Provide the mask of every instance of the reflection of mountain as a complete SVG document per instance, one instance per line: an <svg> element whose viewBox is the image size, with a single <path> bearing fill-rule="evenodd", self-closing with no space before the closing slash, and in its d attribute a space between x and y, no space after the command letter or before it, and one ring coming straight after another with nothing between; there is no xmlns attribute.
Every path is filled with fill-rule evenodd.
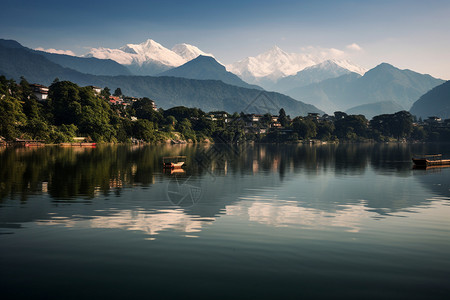
<svg viewBox="0 0 450 300"><path fill-rule="evenodd" d="M138 230L153 236L167 230L184 232L188 235L195 235L223 215L235 216L271 226L343 227L350 231L358 231L363 219L394 213L400 213L429 202L422 187L414 183L413 176L435 195L448 197L450 169L435 173L419 173L412 170L410 161L411 153L445 150L436 146L396 144L358 144L313 146L299 145L277 145L151 146L132 148L127 146L111 147L100 147L96 149L68 149L48 147L28 151L23 149L6 149L0 153L0 160L5 167L0 169L0 227L21 226L17 223L34 222L38 224L96 228L118 228L126 230ZM185 174L163 174L161 167L161 157L169 155L187 155L188 160ZM193 205L175 206L168 189L189 197L198 197Z"/></svg>
<svg viewBox="0 0 450 300"><path fill-rule="evenodd" d="M443 168L438 168L423 170L414 170L414 178L424 187L429 190L437 197L444 197L450 200L450 168L447 167Z"/></svg>

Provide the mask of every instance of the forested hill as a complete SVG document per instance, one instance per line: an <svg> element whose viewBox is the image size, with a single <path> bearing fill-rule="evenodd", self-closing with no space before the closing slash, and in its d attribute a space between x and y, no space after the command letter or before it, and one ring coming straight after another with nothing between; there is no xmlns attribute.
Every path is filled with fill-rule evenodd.
<svg viewBox="0 0 450 300"><path fill-rule="evenodd" d="M100 86L107 86L113 89L120 87L125 94L140 97L148 97L156 101L159 107L166 108L177 106L198 107L205 111L220 110L231 112L265 113L269 112L273 114L277 113L280 108L284 108L288 114L295 115L305 115L316 112L324 113L312 105L306 104L279 93L272 92L262 92L256 89L251 89L234 86L226 84L218 80L199 80L171 77L129 76L116 76L112 77L104 76L99 76L95 78L94 84ZM264 97L258 96L264 93Z"/></svg>
<svg viewBox="0 0 450 300"><path fill-rule="evenodd" d="M439 117L443 119L450 119L450 81L447 81L431 90L427 93L420 97L413 105L410 111L413 115L424 118L435 116Z"/></svg>

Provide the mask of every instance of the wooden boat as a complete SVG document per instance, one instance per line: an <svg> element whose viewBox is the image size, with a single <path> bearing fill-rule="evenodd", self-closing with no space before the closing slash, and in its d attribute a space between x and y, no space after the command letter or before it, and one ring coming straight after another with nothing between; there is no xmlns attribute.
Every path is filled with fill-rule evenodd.
<svg viewBox="0 0 450 300"><path fill-rule="evenodd" d="M185 164L186 160L186 156L172 156L168 157L163 157L163 167L166 168L174 169L177 168L182 168Z"/></svg>
<svg viewBox="0 0 450 300"><path fill-rule="evenodd" d="M450 159L442 159L442 154L436 154L434 155L428 155L414 156L412 159L413 163L418 167L440 166L450 165Z"/></svg>
<svg viewBox="0 0 450 300"><path fill-rule="evenodd" d="M16 146L27 147L38 147L43 146L45 145L43 140L29 140L21 139L17 139L14 141L14 145Z"/></svg>
<svg viewBox="0 0 450 300"><path fill-rule="evenodd" d="M96 147L96 143L81 143L75 142L77 143L60 143L60 146L63 147Z"/></svg>

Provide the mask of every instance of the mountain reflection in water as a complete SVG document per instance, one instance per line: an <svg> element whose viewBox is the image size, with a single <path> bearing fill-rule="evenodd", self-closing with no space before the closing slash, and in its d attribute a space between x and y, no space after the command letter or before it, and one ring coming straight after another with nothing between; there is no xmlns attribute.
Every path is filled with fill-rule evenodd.
<svg viewBox="0 0 450 300"><path fill-rule="evenodd" d="M313 146L295 145L184 145L172 146L168 145L139 147L123 146L105 146L94 149L49 147L33 149L3 149L0 153L1 168L0 207L0 227L7 227L17 223L34 222L40 225L55 225L85 228L115 228L143 232L153 237L167 229L193 236L222 216L239 216L250 221L272 226L335 227L351 232L358 232L361 223L370 218L381 218L391 215L405 216L416 208L431 205L430 197L417 197L417 191L421 185L436 197L446 200L450 197L449 171L445 169L432 172L412 169L410 158L414 153L447 149L445 145L368 144L352 145ZM161 158L170 155L186 155L188 159L184 173L163 173Z"/></svg>
<svg viewBox="0 0 450 300"><path fill-rule="evenodd" d="M427 170L413 170L411 159L413 153L450 153L448 145L365 144L357 145L201 145L115 146L103 146L93 149L47 147L36 149L0 149L0 288L5 299L207 299L447 299L450 292L450 263L447 256L450 251L450 168ZM162 156L187 155L185 172L163 172Z"/></svg>

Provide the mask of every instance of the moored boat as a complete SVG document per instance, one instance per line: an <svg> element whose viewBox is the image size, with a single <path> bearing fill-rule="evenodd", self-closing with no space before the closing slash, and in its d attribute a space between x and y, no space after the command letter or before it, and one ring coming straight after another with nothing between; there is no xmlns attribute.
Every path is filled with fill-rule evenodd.
<svg viewBox="0 0 450 300"><path fill-rule="evenodd" d="M186 156L171 156L169 157L163 157L163 167L165 168L169 168L173 169L178 168L182 168L185 164L186 160Z"/></svg>
<svg viewBox="0 0 450 300"><path fill-rule="evenodd" d="M436 154L432 155L425 155L415 156L411 159L415 165L415 166L420 167L439 166L450 165L450 159L442 159L442 154Z"/></svg>
<svg viewBox="0 0 450 300"><path fill-rule="evenodd" d="M27 147L37 147L44 146L45 144L43 140L32 140L20 139L16 139L13 144L16 146Z"/></svg>

